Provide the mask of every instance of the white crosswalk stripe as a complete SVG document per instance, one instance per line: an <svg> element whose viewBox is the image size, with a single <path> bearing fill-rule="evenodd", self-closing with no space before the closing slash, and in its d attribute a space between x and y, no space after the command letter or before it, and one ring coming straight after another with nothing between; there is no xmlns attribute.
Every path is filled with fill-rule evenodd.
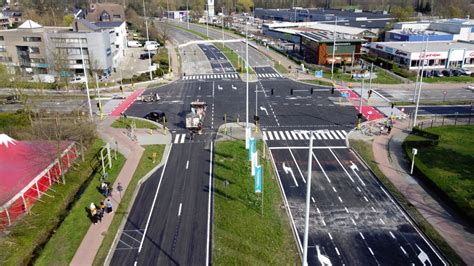
<svg viewBox="0 0 474 266"><path fill-rule="evenodd" d="M348 133L344 130L341 130L342 134L343 133L346 137Z"/></svg>
<svg viewBox="0 0 474 266"><path fill-rule="evenodd" d="M178 143L180 134L176 134L174 142L175 144Z"/></svg>
<svg viewBox="0 0 474 266"><path fill-rule="evenodd" d="M306 140L306 141L310 139L310 134L313 133L314 135L314 140L345 140L345 135L344 130L333 130L326 129L322 130L318 130L314 131L306 130L290 130L286 131L284 130L266 131L262 131L264 141L265 140L280 140L284 141L288 140L291 141Z"/></svg>
<svg viewBox="0 0 474 266"><path fill-rule="evenodd" d="M186 135L187 134L182 134L181 137L180 143L184 143Z"/></svg>
<svg viewBox="0 0 474 266"><path fill-rule="evenodd" d="M274 140L273 136L271 131L266 132L268 133L268 137L270 140Z"/></svg>
<svg viewBox="0 0 474 266"><path fill-rule="evenodd" d="M280 135L282 140L286 140L286 138L283 131L279 131Z"/></svg>
<svg viewBox="0 0 474 266"><path fill-rule="evenodd" d="M339 130L334 131L338 134L341 139L345 139L345 136L339 131L341 130Z"/></svg>

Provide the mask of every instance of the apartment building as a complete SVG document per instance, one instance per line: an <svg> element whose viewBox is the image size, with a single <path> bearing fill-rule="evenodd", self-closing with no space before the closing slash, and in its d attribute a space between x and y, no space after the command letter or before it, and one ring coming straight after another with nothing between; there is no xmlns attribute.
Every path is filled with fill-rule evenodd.
<svg viewBox="0 0 474 266"><path fill-rule="evenodd" d="M125 22L108 25L97 25L83 19L76 19L71 27L45 27L30 20L26 21L16 29L0 31L0 62L18 70L24 75L37 74L51 74L62 76L84 75L82 56L87 69L91 69L101 75L110 75L116 66L121 62L124 52L126 36Z"/></svg>

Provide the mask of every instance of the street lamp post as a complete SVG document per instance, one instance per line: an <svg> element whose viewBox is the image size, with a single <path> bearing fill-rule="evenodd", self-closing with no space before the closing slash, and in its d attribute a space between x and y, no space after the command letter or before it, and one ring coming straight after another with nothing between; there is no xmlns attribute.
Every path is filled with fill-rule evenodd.
<svg viewBox="0 0 474 266"><path fill-rule="evenodd" d="M186 3L187 11L186 16L187 24L187 28L190 29L189 20L189 1L187 0Z"/></svg>
<svg viewBox="0 0 474 266"><path fill-rule="evenodd" d="M414 117L413 122L413 127L417 126L416 125L420 99L422 86L423 76L424 69L425 65L426 54L428 46L429 36L427 36L424 52L422 55L423 56L422 63L421 73L419 82L419 86L416 104Z"/></svg>
<svg viewBox="0 0 474 266"><path fill-rule="evenodd" d="M95 74L96 84L98 100L99 101L98 103L100 119L101 120L103 119L103 115L101 99L100 94L100 90L98 76L96 72Z"/></svg>
<svg viewBox="0 0 474 266"><path fill-rule="evenodd" d="M148 19L146 18L145 1L143 0L143 14L145 21L146 32L147 38L147 42L149 42L149 38L148 25ZM152 63L150 51L150 49L146 49L148 50L149 68L150 80L153 80L152 67L151 69Z"/></svg>
<svg viewBox="0 0 474 266"><path fill-rule="evenodd" d="M305 221L304 235L303 246L303 261L302 265L305 266L307 265L308 249L308 229L309 225L310 205L311 181L312 171L312 160L313 140L314 136L312 131L310 131L310 141L309 145L308 164L308 173L306 185L307 185L306 190L306 200Z"/></svg>
<svg viewBox="0 0 474 266"><path fill-rule="evenodd" d="M88 82L88 78L86 69L84 56L82 46L82 39L79 40L79 41L81 57L83 68L85 80L86 91L88 102L90 119L92 120L93 118L91 102L90 98Z"/></svg>
<svg viewBox="0 0 474 266"><path fill-rule="evenodd" d="M337 17L335 17L335 23L333 33L333 47L332 56L331 73L331 79L334 83L334 67L335 59L336 41L336 33L337 21Z"/></svg>
<svg viewBox="0 0 474 266"><path fill-rule="evenodd" d="M413 155L411 167L410 174L413 174L414 167L415 161L415 157L417 154L418 150L416 148L412 148L412 153Z"/></svg>
<svg viewBox="0 0 474 266"><path fill-rule="evenodd" d="M248 22L246 22L245 37L246 35L246 60L245 64L246 68L246 147L248 150L249 146L249 135L248 137L249 125L248 121L249 119L249 76L248 53Z"/></svg>
<svg viewBox="0 0 474 266"><path fill-rule="evenodd" d="M222 45L224 48L224 7L220 8L222 9Z"/></svg>

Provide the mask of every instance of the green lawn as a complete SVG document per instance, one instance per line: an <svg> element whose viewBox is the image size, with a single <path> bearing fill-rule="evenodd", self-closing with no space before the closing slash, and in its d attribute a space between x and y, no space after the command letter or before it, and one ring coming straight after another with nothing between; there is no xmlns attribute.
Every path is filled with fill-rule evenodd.
<svg viewBox="0 0 474 266"><path fill-rule="evenodd" d="M466 76L460 76L456 77L455 76L451 77L434 77L426 78L428 77L423 77L423 82L426 83L458 83L456 82L465 83L473 83L474 81L474 77ZM408 78L413 81L416 81L416 76L412 77Z"/></svg>
<svg viewBox="0 0 474 266"><path fill-rule="evenodd" d="M122 221L126 214L130 203L138 184L138 181L156 166L160 163L164 151L165 145L147 145L149 146L144 146L145 150L141 158L138 166L126 190L122 194L121 204L117 208L114 218L108 230L94 259L93 265L104 265L105 260ZM156 163L153 163L152 157L153 153L156 153Z"/></svg>
<svg viewBox="0 0 474 266"><path fill-rule="evenodd" d="M101 172L98 172L93 175L93 179L84 190L79 200L74 205L60 226L49 240L44 248L35 262L36 265L50 265L54 264L59 265L66 265L70 263L77 249L92 223L89 217L88 209L91 202L98 204L100 200L105 199L98 189L101 180L99 180ZM125 162L125 158L121 154L117 153L117 160L113 160L113 167L108 171L109 173L108 181L112 184L114 183Z"/></svg>
<svg viewBox="0 0 474 266"><path fill-rule="evenodd" d="M64 217L68 214L67 208L69 204L75 200L75 196L85 181L94 173L95 167L98 163L96 156L97 152L104 143L97 139L92 146L85 152L85 162L81 162L80 158L76 161L81 164L75 167L66 173L66 185L60 184L53 184L47 193L55 198L44 196L32 208L33 215L24 216L16 225L9 229L11 234L0 240L0 265L24 265L30 263L32 258L36 252L40 252L39 248L48 241L49 236L61 222Z"/></svg>
<svg viewBox="0 0 474 266"><path fill-rule="evenodd" d="M277 71L282 74L286 74L289 73L288 69L281 64L277 63L276 62L274 66Z"/></svg>
<svg viewBox="0 0 474 266"><path fill-rule="evenodd" d="M421 230L439 249L453 265L464 265L462 260L443 238L433 227L403 195L382 172L375 161L372 148L372 142L368 142L361 140L350 139L350 147L355 150L368 165L378 179L396 200L410 215Z"/></svg>
<svg viewBox="0 0 474 266"><path fill-rule="evenodd" d="M248 154L242 141L217 142L215 149L214 174L214 213L213 236L213 264L218 265L295 265L300 264L300 258L297 249L297 245L292 233L286 211L281 207L282 201L280 190L270 161L261 159L264 171L263 188L264 192L263 217L261 213L262 203L262 194L254 193L254 180L250 175L250 164L247 160ZM226 189L223 184L224 179L231 183ZM261 152L263 143L259 142L258 148Z"/></svg>
<svg viewBox="0 0 474 266"><path fill-rule="evenodd" d="M418 148L418 154L415 159L415 165L418 170L438 187L455 205L455 207L471 220L474 223L474 169L473 165L474 159L474 126L446 126L425 129L425 131L440 135L439 143L437 146L419 147L411 142L420 137L411 135L407 137L404 147L407 154L411 159L412 154L411 151L412 147Z"/></svg>
<svg viewBox="0 0 474 266"><path fill-rule="evenodd" d="M317 85L328 86L332 87L333 84L330 82L329 82L322 80L302 80L302 82L309 83Z"/></svg>
<svg viewBox="0 0 474 266"><path fill-rule="evenodd" d="M134 123L135 121L136 128L145 128L149 129L149 128L153 129L157 129L157 126L151 122L139 119L129 118L119 118L112 123L111 127L116 128L129 128L133 120Z"/></svg>
<svg viewBox="0 0 474 266"><path fill-rule="evenodd" d="M375 72L378 78L373 79L372 82L374 84L402 84L401 80L390 75L383 71L379 71ZM335 81L336 80L343 81L348 83L351 82L362 82L362 80L358 80L352 79L350 73L342 73L342 71L338 71L340 72L334 74ZM331 79L331 72L325 72L323 73L323 77L329 79ZM369 80L367 78L364 82L368 85L369 84Z"/></svg>

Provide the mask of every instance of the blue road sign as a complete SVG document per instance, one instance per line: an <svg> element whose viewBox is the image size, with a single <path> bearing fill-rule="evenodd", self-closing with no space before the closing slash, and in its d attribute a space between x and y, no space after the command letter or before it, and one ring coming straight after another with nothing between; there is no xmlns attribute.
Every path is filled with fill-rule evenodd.
<svg viewBox="0 0 474 266"><path fill-rule="evenodd" d="M261 193L262 191L262 166L260 165L261 166L256 166L255 171L255 193Z"/></svg>
<svg viewBox="0 0 474 266"><path fill-rule="evenodd" d="M252 153L255 152L256 149L255 140L254 138L250 138L249 141L249 147L248 160L251 161L252 159Z"/></svg>
<svg viewBox="0 0 474 266"><path fill-rule="evenodd" d="M323 76L323 70L318 70L316 71L315 72L315 77L320 78L324 77Z"/></svg>

